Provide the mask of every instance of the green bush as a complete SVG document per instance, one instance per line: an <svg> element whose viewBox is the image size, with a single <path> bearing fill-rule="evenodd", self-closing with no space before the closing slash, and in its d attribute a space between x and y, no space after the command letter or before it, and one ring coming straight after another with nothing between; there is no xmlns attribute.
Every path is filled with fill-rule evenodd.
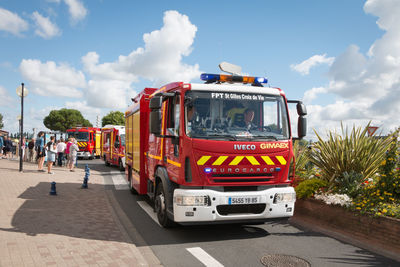
<svg viewBox="0 0 400 267"><path fill-rule="evenodd" d="M312 196L320 189L327 186L327 182L316 178L312 178L314 179L305 180L300 183L299 184L295 189L297 197L301 199L303 199L308 198Z"/></svg>
<svg viewBox="0 0 400 267"><path fill-rule="evenodd" d="M342 175L335 179L335 186L334 191L341 194L345 194L354 199L355 198L361 193L363 183L365 182L364 177L362 174L352 171L350 172L344 172Z"/></svg>

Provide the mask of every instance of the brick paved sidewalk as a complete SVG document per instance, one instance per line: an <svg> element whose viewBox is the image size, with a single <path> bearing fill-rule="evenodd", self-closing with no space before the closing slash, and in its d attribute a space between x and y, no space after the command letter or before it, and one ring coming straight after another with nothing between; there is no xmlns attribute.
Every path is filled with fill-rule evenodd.
<svg viewBox="0 0 400 267"><path fill-rule="evenodd" d="M19 172L19 161L0 159L0 266L149 266L148 261L132 242L116 216L109 202L104 188L103 179L99 172L91 171L89 183L89 189L81 189L84 173L83 169L76 169L76 172L70 172L64 167L53 167L54 176L44 172L37 172L37 166L31 163L24 163L24 173ZM51 181L57 182L57 196L49 195Z"/></svg>

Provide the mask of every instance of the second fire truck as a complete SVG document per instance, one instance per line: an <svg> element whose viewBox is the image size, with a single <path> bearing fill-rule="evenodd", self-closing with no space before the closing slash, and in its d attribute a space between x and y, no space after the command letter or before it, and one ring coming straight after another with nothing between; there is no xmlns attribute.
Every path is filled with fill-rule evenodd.
<svg viewBox="0 0 400 267"><path fill-rule="evenodd" d="M92 159L96 157L100 157L101 132L100 128L90 127L74 127L66 131L68 138L72 137L76 139L79 150L77 156L81 158Z"/></svg>

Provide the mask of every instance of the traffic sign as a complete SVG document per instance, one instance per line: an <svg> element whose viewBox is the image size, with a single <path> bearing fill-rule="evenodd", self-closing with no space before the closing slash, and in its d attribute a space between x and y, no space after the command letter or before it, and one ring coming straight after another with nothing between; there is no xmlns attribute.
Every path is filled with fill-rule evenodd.
<svg viewBox="0 0 400 267"><path fill-rule="evenodd" d="M367 128L368 134L368 136L372 136L376 131L379 127L375 127L371 126Z"/></svg>

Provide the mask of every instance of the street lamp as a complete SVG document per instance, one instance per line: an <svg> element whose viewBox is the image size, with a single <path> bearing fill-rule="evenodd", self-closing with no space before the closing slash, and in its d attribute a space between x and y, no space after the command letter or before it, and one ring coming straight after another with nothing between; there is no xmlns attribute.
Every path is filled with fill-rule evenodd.
<svg viewBox="0 0 400 267"><path fill-rule="evenodd" d="M28 95L28 91L26 87L24 87L24 83L21 83L21 87L20 85L16 90L17 95L21 97L21 111L20 130L20 143L19 148L20 162L19 171L22 172L23 170L23 161L22 150L23 132L23 109L24 97Z"/></svg>

